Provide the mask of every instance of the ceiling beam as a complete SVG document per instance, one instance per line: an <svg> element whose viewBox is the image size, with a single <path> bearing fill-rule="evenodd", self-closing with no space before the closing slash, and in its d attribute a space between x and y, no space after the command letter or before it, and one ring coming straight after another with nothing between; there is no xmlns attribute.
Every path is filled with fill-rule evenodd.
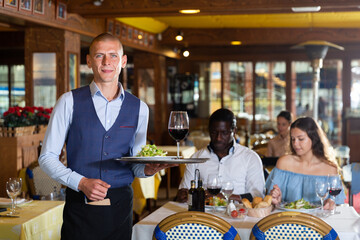
<svg viewBox="0 0 360 240"><path fill-rule="evenodd" d="M165 31L162 35L162 40L159 42L164 45L175 46L202 46L205 44L211 46L229 46L231 40L237 40L242 42L242 45L280 45L297 44L305 41L314 40L321 40L336 43L358 43L360 38L360 29L356 28L349 29L327 28L260 28L238 29L180 29L183 33L184 39L182 42L177 42L175 39L176 34L179 30L171 28Z"/></svg>
<svg viewBox="0 0 360 240"><path fill-rule="evenodd" d="M145 17L168 16L177 16L181 15L178 11L181 9L199 9L202 11L197 15L215 15L238 14L282 13L291 13L291 7L321 6L321 12L348 11L359 11L360 0L291 0L239 0L183 0L179 1L169 0L118 0L116 1L104 0L101 6L95 6L92 0L68 0L68 12L77 13L85 17L96 18L132 17Z"/></svg>

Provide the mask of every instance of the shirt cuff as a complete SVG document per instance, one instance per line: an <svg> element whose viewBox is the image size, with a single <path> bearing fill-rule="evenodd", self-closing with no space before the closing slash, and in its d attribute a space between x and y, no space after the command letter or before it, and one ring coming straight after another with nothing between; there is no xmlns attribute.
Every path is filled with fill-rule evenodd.
<svg viewBox="0 0 360 240"><path fill-rule="evenodd" d="M67 186L74 190L78 192L79 192L78 186L80 181L84 176L81 175L75 172L73 172L70 174L69 181L69 186Z"/></svg>

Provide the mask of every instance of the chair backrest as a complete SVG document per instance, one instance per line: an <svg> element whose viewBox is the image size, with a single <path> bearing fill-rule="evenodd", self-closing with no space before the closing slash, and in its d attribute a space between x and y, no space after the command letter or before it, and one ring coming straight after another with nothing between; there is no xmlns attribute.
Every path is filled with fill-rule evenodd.
<svg viewBox="0 0 360 240"><path fill-rule="evenodd" d="M318 240L323 239L330 240L340 240L335 230L329 225L318 217L305 213L288 211L288 212L274 213L260 220L252 229L250 240L259 240L282 239L285 237L284 239L309 239Z"/></svg>
<svg viewBox="0 0 360 240"><path fill-rule="evenodd" d="M166 240L189 239L210 239L241 240L239 235L234 227L223 219L208 213L192 211L185 211L187 212L182 212L171 215L161 221L156 227L153 234L153 240Z"/></svg>
<svg viewBox="0 0 360 240"><path fill-rule="evenodd" d="M58 182L54 180L45 173L40 167L38 163L39 162L34 162L28 167L26 171L27 175L27 182L29 183L30 193L31 197L34 199L41 199L41 197L46 197L56 189L56 191L60 191L62 185Z"/></svg>

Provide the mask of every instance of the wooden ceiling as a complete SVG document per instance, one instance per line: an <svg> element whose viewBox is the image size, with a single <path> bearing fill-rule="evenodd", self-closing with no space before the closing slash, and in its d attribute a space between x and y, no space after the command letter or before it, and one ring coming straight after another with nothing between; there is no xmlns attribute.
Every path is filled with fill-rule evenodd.
<svg viewBox="0 0 360 240"><path fill-rule="evenodd" d="M296 44L303 41L314 40L321 40L330 41L338 44L359 42L360 36L360 0L178 0L103 0L101 6L95 6L92 0L67 0L68 12L79 14L86 18L115 18L141 29L161 34L162 44L173 46L202 46L206 45L215 46L229 46L230 41L236 40L241 41L243 45L269 45ZM317 13L293 13L291 7L308 7L310 6L320 6L321 10ZM200 13L191 16L180 14L179 9L199 9ZM184 41L179 43L174 40L175 35L180 29L184 35ZM152 29L158 24L162 26L156 30Z"/></svg>

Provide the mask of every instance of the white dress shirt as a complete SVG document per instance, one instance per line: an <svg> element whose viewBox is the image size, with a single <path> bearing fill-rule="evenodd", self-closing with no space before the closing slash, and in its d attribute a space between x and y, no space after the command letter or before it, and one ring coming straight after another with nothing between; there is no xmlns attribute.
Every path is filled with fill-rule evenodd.
<svg viewBox="0 0 360 240"><path fill-rule="evenodd" d="M200 173L200 176L206 188L207 175L212 174L218 174L220 181L232 181L234 185L234 189L233 194L240 194L251 193L252 197L258 196L263 197L264 185L264 177L263 166L260 157L253 151L246 147L240 145L234 142L234 146L230 150L228 155L219 160L218 156L213 152L209 146L198 151L191 157L198 158L211 158L204 163L196 164L187 164L183 179L180 184L179 189L184 188L190 189L190 181L195 178L195 169L199 169Z"/></svg>

